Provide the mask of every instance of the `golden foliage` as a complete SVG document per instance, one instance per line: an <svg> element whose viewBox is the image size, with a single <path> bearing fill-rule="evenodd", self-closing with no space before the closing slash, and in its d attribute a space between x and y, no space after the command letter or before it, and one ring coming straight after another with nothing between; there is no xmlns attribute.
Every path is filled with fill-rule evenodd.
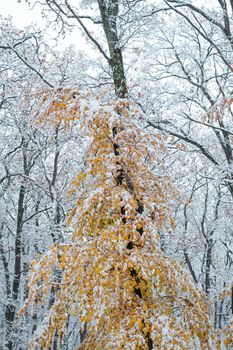
<svg viewBox="0 0 233 350"><path fill-rule="evenodd" d="M85 156L85 170L80 170L72 184L70 195L76 198L67 223L73 228L73 240L71 245L54 245L47 254L34 264L31 272L28 305L33 305L40 299L43 303L52 287L56 289L55 301L50 311L47 327L31 342L31 349L35 349L35 344L40 344L43 349L50 349L55 333L61 338L65 334L68 315L78 315L81 322L88 324L88 334L79 349L97 350L112 349L144 350L157 349L195 349L197 345L203 349L214 349L214 338L208 318L208 309L203 295L191 282L182 268L162 253L158 239L158 231L174 224L170 213L169 202L174 195L170 179L162 170L162 153L165 151L161 135L157 137L142 130L133 119L134 106L123 101L107 103L102 105L97 101L92 102L88 96L74 95L71 90L41 94L39 104L42 108L36 115L40 123L50 122L54 124L79 119L83 133L89 140ZM58 270L60 275L59 283L53 279Z"/></svg>
<svg viewBox="0 0 233 350"><path fill-rule="evenodd" d="M223 340L225 348L228 349L232 349L233 347L233 317L226 326L221 330L220 334L220 338L225 339Z"/></svg>

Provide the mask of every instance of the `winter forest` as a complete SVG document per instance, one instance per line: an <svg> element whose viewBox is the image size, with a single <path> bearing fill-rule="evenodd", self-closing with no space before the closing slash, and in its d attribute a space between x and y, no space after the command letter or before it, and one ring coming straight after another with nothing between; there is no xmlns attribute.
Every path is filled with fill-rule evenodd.
<svg viewBox="0 0 233 350"><path fill-rule="evenodd" d="M16 26L12 18L0 15L0 304L0 349L7 350L183 350L233 350L233 63L233 0L88 0L23 0L16 5L38 10L46 25L41 29L39 22L26 26ZM77 33L71 44L61 47L72 33Z"/></svg>

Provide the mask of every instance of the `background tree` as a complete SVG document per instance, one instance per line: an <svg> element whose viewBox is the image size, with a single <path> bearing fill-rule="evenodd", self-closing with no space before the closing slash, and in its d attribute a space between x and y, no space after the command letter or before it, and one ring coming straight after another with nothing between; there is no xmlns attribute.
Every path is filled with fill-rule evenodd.
<svg viewBox="0 0 233 350"><path fill-rule="evenodd" d="M48 52L42 35L32 27L24 31L17 30L12 24L10 20L2 20L0 43L0 48L2 55L0 79L1 79L1 107L0 114L1 130L0 134L1 146L0 211L1 209L0 230L1 283L3 287L1 291L1 347L8 349L14 349L19 346L27 348L27 343L33 329L39 321L39 313L33 322L29 317L19 321L17 315L28 293L26 281L31 259L43 252L54 242L62 241L66 235L64 223L67 209L66 188L72 177L72 170L77 170L79 159L78 151L74 151L74 145L81 144L78 133L73 134L72 130L64 136L63 129L57 125L56 130L43 131L32 129L30 114L32 106L23 104L26 96L43 87L53 85L45 82L50 80L59 85L70 79L75 53L72 49L63 55L50 51L50 58L54 58L54 62L48 61ZM66 158L66 152L73 154L72 160ZM73 80L74 84L79 85L78 80Z"/></svg>
<svg viewBox="0 0 233 350"><path fill-rule="evenodd" d="M169 158L169 164L175 164L174 171L176 172L177 184L189 204L181 204L177 213L177 219L176 236L180 234L183 252L184 238L188 236L185 246L186 252L178 257L184 256L184 260L195 280L199 281L204 291L210 291L213 297L220 290L231 284L231 274L232 265L231 260L232 232L225 225L232 207L231 180L232 149L231 134L231 121L232 117L231 104L231 71L229 64L232 54L229 38L225 36L226 15L230 26L231 19L228 11L225 15L222 7L215 6L211 9L205 6L197 8L190 3L174 1L171 6L168 1L161 12L162 7L154 10L160 16L150 22L151 38L147 34L148 42L144 41L142 48L136 51L141 54L135 63L138 71L142 66L142 72L135 86L135 100L140 101L136 93L142 96L140 104L146 115L150 115L149 125L171 136L169 148L173 150L174 159ZM226 300L227 308L224 312L220 309L215 310L216 317L227 319L231 316L230 297ZM185 156L185 165L186 169L181 166L181 172L177 172L177 163L181 152L182 164ZM187 171L187 163L191 172L196 175L190 177ZM194 254L192 242L195 242L196 249ZM196 257L201 258L201 264L197 263ZM184 216L179 223L179 213ZM201 278L196 278L194 271ZM197 246L197 235L200 239ZM137 86L143 86L142 91ZM203 207L203 214L199 211ZM190 264L190 257L194 264ZM194 236L191 232L196 232Z"/></svg>

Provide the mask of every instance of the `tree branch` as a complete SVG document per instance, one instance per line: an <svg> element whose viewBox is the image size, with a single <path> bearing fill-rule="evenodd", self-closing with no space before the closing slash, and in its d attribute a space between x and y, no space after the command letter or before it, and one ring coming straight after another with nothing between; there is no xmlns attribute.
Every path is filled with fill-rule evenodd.
<svg viewBox="0 0 233 350"><path fill-rule="evenodd" d="M93 36L91 34L84 24L83 23L78 15L77 15L68 2L68 0L65 0L65 3L67 7L74 17L78 22L85 32L86 34L89 38L95 45L97 47L99 51L104 57L107 61L109 64L110 60L110 59L104 51L103 49Z"/></svg>
<svg viewBox="0 0 233 350"><path fill-rule="evenodd" d="M18 58L29 68L33 71L40 77L43 82L51 88L54 88L54 85L53 85L46 80L39 71L28 63L14 48L15 44L13 47L9 45L8 46L2 45L0 47L2 49L10 50L13 51Z"/></svg>
<svg viewBox="0 0 233 350"><path fill-rule="evenodd" d="M181 16L186 19L186 20L200 35L214 47L221 58L222 60L231 71L233 71L233 68L230 63L226 60L221 51L215 43L211 40L209 36L208 36L199 29L186 15L181 12L175 7L169 4L168 1L164 0L167 5L177 13ZM171 2L177 0L168 0Z"/></svg>
<svg viewBox="0 0 233 350"><path fill-rule="evenodd" d="M152 127L168 134L176 137L184 141L197 147L205 157L207 157L213 164L218 165L220 164L213 158L213 157L209 152L208 150L203 147L204 146L200 144L196 141L191 139L187 136L179 134L173 131L162 127L158 124L156 124L150 121L151 120L146 120L146 123L150 126Z"/></svg>

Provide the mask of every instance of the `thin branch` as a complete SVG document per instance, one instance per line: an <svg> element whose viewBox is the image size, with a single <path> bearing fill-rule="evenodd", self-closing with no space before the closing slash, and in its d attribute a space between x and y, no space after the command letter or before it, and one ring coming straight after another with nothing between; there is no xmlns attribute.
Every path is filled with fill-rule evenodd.
<svg viewBox="0 0 233 350"><path fill-rule="evenodd" d="M206 126L214 129L219 130L233 136L233 132L230 131L224 128L220 127L204 122L199 121L194 119L187 114L185 114L185 117L189 119L189 120L198 124Z"/></svg>
<svg viewBox="0 0 233 350"><path fill-rule="evenodd" d="M169 4L166 0L164 0L167 5L171 7L171 9L172 9L181 16L186 19L186 20L199 34L215 48L222 60L227 66L232 72L233 70L233 68L230 63L226 60L221 51L215 43L204 33L184 14L178 10L173 6Z"/></svg>
<svg viewBox="0 0 233 350"><path fill-rule="evenodd" d="M9 50L13 51L20 60L29 68L33 71L41 78L43 82L51 88L54 88L54 85L53 85L46 80L39 71L28 63L14 48L14 45L13 47L9 45L7 46L1 45L0 48L3 49Z"/></svg>
<svg viewBox="0 0 233 350"><path fill-rule="evenodd" d="M161 131L176 137L184 141L197 147L202 153L204 155L213 163L216 165L220 165L219 164L213 157L209 152L207 149L206 149L200 144L194 140L190 139L188 136L182 135L179 134L171 130L164 128L159 125L154 123L149 120L146 120L146 123L150 126Z"/></svg>
<svg viewBox="0 0 233 350"><path fill-rule="evenodd" d="M106 54L103 49L93 36L91 34L89 31L83 23L80 18L75 12L70 5L69 6L68 0L65 0L65 3L67 7L81 26L89 38L95 45L98 49L99 51L104 57L107 61L109 64L110 60L110 59Z"/></svg>
<svg viewBox="0 0 233 350"><path fill-rule="evenodd" d="M169 11L171 11L171 8L169 7L162 7L164 8L154 9L148 14L142 16L142 18L145 18L150 17L155 14L162 12ZM180 4L173 7L179 8L180 7L184 7L187 5L185 4Z"/></svg>
<svg viewBox="0 0 233 350"><path fill-rule="evenodd" d="M214 18L204 12L204 11L197 7L192 4L188 3L182 3L183 8L184 7L187 7L199 14L210 22L212 23L221 29L224 33L225 35L225 29L223 25ZM167 0L167 2L171 3L175 3L179 4L180 2L181 1L173 0ZM179 6L173 6L172 7L176 8ZM230 38L228 37L227 37L228 39Z"/></svg>
<svg viewBox="0 0 233 350"><path fill-rule="evenodd" d="M23 219L23 223L27 223L26 222L31 220L31 219L37 215L46 211L50 210L52 207L48 207L43 209L37 211L37 212L34 213L30 216L24 220Z"/></svg>

